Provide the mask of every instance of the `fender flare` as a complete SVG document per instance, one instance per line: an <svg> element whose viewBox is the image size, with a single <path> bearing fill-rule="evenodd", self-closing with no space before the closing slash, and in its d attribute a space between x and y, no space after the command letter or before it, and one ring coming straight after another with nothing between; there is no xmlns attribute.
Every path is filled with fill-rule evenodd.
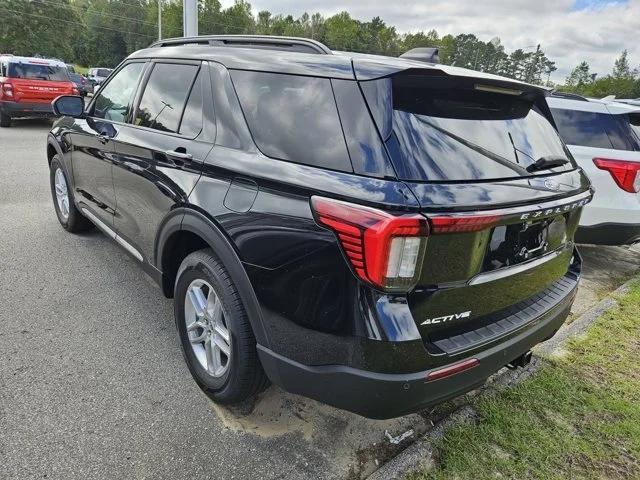
<svg viewBox="0 0 640 480"><path fill-rule="evenodd" d="M61 148L56 138L50 133L48 133L47 140L47 147L52 146L58 155L62 158L64 158L62 149ZM47 154L47 160L50 162Z"/></svg>
<svg viewBox="0 0 640 480"><path fill-rule="evenodd" d="M260 305L250 280L240 259L232 244L215 222L203 214L190 208L181 207L173 210L162 224L156 237L154 262L158 269L162 270L162 260L164 253L164 249L172 235L180 231L187 231L197 235L205 241L224 265L237 289L246 311L258 344L265 345L270 345L264 324ZM173 285L168 285L168 279L163 273L162 278L162 288L165 295L172 294Z"/></svg>

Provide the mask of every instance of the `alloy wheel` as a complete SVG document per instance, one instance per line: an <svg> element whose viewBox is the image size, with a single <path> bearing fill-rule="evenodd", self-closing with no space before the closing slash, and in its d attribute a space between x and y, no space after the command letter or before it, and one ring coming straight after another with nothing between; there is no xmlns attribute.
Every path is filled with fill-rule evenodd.
<svg viewBox="0 0 640 480"><path fill-rule="evenodd" d="M54 185L56 198L58 206L59 211L64 220L67 220L69 216L69 196L68 192L67 183L64 174L60 168L57 168L55 174Z"/></svg>
<svg viewBox="0 0 640 480"><path fill-rule="evenodd" d="M227 317L221 302L213 287L206 280L196 279L188 287L185 299L185 323L189 340L194 353L202 368L211 376L217 378L222 377L229 368L231 357L231 344L230 333L227 327Z"/></svg>

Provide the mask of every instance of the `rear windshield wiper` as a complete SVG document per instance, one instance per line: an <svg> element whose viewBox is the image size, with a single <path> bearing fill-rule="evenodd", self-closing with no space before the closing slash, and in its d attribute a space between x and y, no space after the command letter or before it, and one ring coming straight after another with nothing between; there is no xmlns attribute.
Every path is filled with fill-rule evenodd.
<svg viewBox="0 0 640 480"><path fill-rule="evenodd" d="M488 150L481 146L467 140L455 134L432 123L418 115L415 117L419 122L423 123L451 138L471 149L487 157L516 172L520 175L525 176L529 171L523 167L515 163L511 160Z"/></svg>
<svg viewBox="0 0 640 480"><path fill-rule="evenodd" d="M537 160L533 163L526 167L526 171L530 172L550 169L552 168L561 166L569 163L569 160L563 157L559 156L543 156Z"/></svg>

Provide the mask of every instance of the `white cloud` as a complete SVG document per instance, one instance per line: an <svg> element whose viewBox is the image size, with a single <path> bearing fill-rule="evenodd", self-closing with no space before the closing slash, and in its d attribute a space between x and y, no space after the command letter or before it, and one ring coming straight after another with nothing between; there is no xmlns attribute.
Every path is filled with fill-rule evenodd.
<svg viewBox="0 0 640 480"><path fill-rule="evenodd" d="M320 12L327 17L345 9L355 18L366 21L377 15L401 32L435 29L441 34L474 33L486 42L497 35L508 50L526 47L540 43L547 56L556 62L559 69L552 78L562 81L570 70L582 60L587 60L593 72L603 75L611 71L615 59L624 48L628 48L632 66L640 66L640 45L638 41L640 30L640 0L629 0L625 2L604 0L588 2L598 6L580 10L574 10L575 0L405 0L401 2L365 0L308 0L304 2L289 0L253 0L252 5L255 12L266 9L274 13L292 14L297 17L304 12ZM232 4L234 0L223 0L224 7Z"/></svg>

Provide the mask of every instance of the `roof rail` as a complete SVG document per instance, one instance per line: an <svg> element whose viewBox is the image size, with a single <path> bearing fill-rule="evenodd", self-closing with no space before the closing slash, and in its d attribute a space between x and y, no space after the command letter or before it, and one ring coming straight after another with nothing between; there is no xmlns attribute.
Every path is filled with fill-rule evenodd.
<svg viewBox="0 0 640 480"><path fill-rule="evenodd" d="M589 101L587 98L578 94L566 92L556 91L555 90L550 93L551 96L563 98L576 100L583 101Z"/></svg>
<svg viewBox="0 0 640 480"><path fill-rule="evenodd" d="M315 40L306 38L262 35L208 35L204 36L170 38L157 41L150 45L151 48L186 45L200 45L221 46L275 50L293 51L305 53L324 54L332 54L333 52L325 45Z"/></svg>

